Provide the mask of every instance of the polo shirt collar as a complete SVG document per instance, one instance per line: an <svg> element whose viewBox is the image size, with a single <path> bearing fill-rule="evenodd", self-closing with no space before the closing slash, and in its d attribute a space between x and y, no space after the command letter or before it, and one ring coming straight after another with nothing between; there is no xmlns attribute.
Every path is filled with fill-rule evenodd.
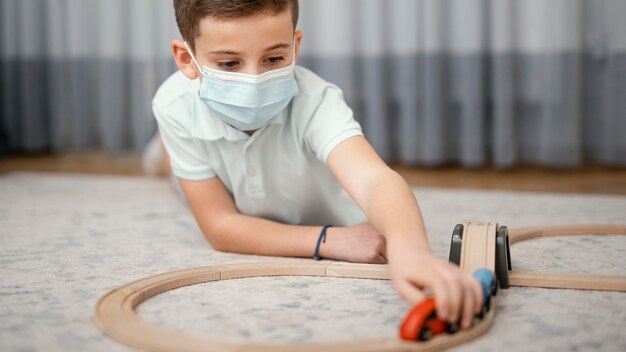
<svg viewBox="0 0 626 352"><path fill-rule="evenodd" d="M241 140L245 140L251 138L248 134L233 127L226 123L212 112L208 106L197 97L193 105L192 133L192 137L205 140L214 141L222 138L232 142ZM268 125L273 124L277 124L281 125L285 123L287 116L287 112L290 108L291 103L277 115L268 122Z"/></svg>

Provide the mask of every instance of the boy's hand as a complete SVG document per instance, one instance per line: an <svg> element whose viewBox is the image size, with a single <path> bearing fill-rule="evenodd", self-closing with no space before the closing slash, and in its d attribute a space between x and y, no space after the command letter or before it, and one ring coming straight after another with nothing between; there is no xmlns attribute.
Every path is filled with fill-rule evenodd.
<svg viewBox="0 0 626 352"><path fill-rule="evenodd" d="M475 314L479 313L482 306L482 289L478 281L461 271L459 267L434 256L428 251L416 246L411 246L404 243L397 243L389 246L389 257L390 273L395 287L401 297L413 305L417 304L425 298L424 293L420 290L426 288L431 291L436 301L438 318L451 323L460 322L461 328L467 328L472 324Z"/></svg>
<svg viewBox="0 0 626 352"><path fill-rule="evenodd" d="M340 260L359 263L383 264L387 263L386 254L386 244L385 237L369 223L366 223L349 227L332 227L327 230L327 235L326 242L321 245L320 250L320 255L325 258Z"/></svg>

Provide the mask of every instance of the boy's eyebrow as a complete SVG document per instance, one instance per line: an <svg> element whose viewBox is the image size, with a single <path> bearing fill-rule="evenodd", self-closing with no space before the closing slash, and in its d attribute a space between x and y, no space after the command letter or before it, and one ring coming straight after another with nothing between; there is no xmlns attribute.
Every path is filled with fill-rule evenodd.
<svg viewBox="0 0 626 352"><path fill-rule="evenodd" d="M280 43L271 46L265 49L265 51L269 51L281 48L287 48L291 47L291 44L285 43Z"/></svg>
<svg viewBox="0 0 626 352"><path fill-rule="evenodd" d="M238 55L239 53L235 51L231 50L213 50L215 51L210 51L209 54L216 54L233 55Z"/></svg>
<svg viewBox="0 0 626 352"><path fill-rule="evenodd" d="M209 52L208 54L213 54L232 55L239 55L240 53L236 51L226 49L223 49L219 50L214 50ZM279 43L268 47L263 51L269 51L282 48L287 48L291 47L291 44L285 43Z"/></svg>

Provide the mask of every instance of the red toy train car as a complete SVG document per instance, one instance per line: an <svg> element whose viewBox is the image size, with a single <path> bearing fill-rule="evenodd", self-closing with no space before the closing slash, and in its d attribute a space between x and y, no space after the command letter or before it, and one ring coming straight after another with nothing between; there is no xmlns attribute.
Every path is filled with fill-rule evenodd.
<svg viewBox="0 0 626 352"><path fill-rule="evenodd" d="M453 333L459 331L459 323L450 324L437 318L436 309L436 301L432 298L427 298L412 309L407 315L400 328L400 337L405 340L416 341L424 341L428 340L433 336L444 332ZM490 270L486 269L478 269L473 276L480 282L483 289L483 306L481 312L476 316L479 320L488 312L491 306L491 298L496 292L496 281L494 273Z"/></svg>

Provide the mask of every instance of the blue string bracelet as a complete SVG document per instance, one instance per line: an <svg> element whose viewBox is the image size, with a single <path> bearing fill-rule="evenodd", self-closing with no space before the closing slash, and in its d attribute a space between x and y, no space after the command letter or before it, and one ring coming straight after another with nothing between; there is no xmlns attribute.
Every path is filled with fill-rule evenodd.
<svg viewBox="0 0 626 352"><path fill-rule="evenodd" d="M321 258L319 255L319 248L321 243L324 242L325 244L327 233L327 229L333 225L325 225L322 230L319 237L318 238L313 257L316 260L320 260Z"/></svg>

